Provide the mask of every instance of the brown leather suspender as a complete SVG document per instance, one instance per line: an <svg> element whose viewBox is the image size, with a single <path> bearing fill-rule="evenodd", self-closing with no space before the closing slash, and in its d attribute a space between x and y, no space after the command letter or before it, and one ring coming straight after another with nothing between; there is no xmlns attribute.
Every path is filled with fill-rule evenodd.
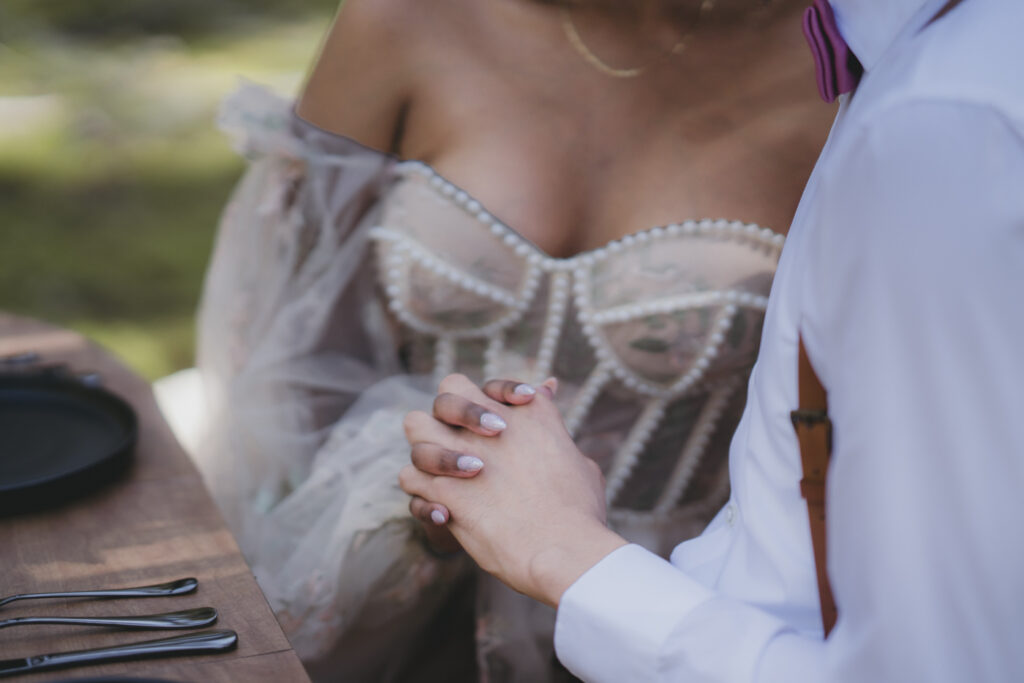
<svg viewBox="0 0 1024 683"><path fill-rule="evenodd" d="M799 409L791 412L791 419L797 434L803 470L803 478L800 483L801 494L807 501L810 528L816 569L824 632L827 637L837 620L837 611L827 573L826 552L826 513L825 503L826 479L831 452L832 425L827 412L827 394L810 362L801 337L799 344L798 377ZM940 10L928 23L935 22L960 4L961 0L948 0Z"/></svg>
<svg viewBox="0 0 1024 683"><path fill-rule="evenodd" d="M803 478L800 483L801 494L807 501L810 528L816 569L824 631L827 637L837 620L837 611L827 573L826 552L826 513L825 503L826 479L831 451L832 425L827 412L827 395L809 360L801 337L799 344L798 377L799 409L791 412L791 419L797 434L803 470ZM961 0L948 0L938 13L930 20L929 24L939 19L960 4Z"/></svg>
<svg viewBox="0 0 1024 683"><path fill-rule="evenodd" d="M801 494L807 502L811 535L816 568L824 631L827 636L835 624L837 613L827 573L825 507L826 478L831 450L832 425L827 412L827 395L810 362L801 338L799 345L798 377L799 409L791 412L791 419L797 434L803 470L803 478L800 483Z"/></svg>

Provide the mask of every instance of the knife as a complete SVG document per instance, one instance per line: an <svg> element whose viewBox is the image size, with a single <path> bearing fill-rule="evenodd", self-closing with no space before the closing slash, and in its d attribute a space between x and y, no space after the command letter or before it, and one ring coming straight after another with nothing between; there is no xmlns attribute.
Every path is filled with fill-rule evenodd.
<svg viewBox="0 0 1024 683"><path fill-rule="evenodd" d="M48 624L87 625L145 629L184 629L208 626L217 620L217 611L210 606L180 611L160 614L132 616L64 617L20 617L0 620L0 628L19 625Z"/></svg>
<svg viewBox="0 0 1024 683"><path fill-rule="evenodd" d="M238 638L235 631L207 631L170 638L143 641L125 645L42 655L0 661L0 677L73 666L161 656L206 654L227 651L237 647Z"/></svg>

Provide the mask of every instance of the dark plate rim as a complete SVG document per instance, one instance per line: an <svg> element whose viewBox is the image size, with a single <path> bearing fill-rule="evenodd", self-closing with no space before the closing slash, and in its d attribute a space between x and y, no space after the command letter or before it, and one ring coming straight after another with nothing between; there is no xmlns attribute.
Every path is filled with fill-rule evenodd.
<svg viewBox="0 0 1024 683"><path fill-rule="evenodd" d="M7 392L35 392L65 401L87 402L92 410L99 409L112 416L119 426L121 431L116 447L110 448L107 454L58 473L12 483L0 482L0 491L3 501L0 505L0 511L25 507L29 494L68 485L80 479L87 480L95 474L99 479L104 481L123 469L122 464L126 465L138 438L138 418L134 409L120 396L102 387L84 385L81 381L70 377L24 373L0 374L0 397Z"/></svg>

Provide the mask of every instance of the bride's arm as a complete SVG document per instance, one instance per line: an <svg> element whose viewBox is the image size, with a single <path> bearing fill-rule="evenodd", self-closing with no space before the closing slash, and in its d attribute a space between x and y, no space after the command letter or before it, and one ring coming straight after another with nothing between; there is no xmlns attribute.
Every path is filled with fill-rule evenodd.
<svg viewBox="0 0 1024 683"><path fill-rule="evenodd" d="M401 371L387 319L372 295L372 259L368 259L365 233L379 193L387 183L391 159L375 150L387 150L411 97L405 69L412 43L398 39L411 19L397 15L406 0L346 0L326 41L295 111L304 121L344 137L328 135L293 120L293 104L251 84L226 100L219 122L251 164L222 216L213 258L206 279L200 314L198 357L210 410L210 435L200 457L206 478L221 500L241 505L259 499L264 509L307 474L328 429L374 381ZM225 511L234 522L246 513Z"/></svg>

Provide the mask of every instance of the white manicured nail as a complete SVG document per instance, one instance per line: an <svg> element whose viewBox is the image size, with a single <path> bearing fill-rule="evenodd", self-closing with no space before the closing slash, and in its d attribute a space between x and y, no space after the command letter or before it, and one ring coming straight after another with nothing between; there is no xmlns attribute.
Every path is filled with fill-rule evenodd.
<svg viewBox="0 0 1024 683"><path fill-rule="evenodd" d="M480 425L486 429L493 431L501 431L507 428L507 423L498 415L490 412L486 412L480 416Z"/></svg>
<svg viewBox="0 0 1024 683"><path fill-rule="evenodd" d="M536 394L536 390L528 384L519 384L514 388L513 393L519 395L532 395Z"/></svg>
<svg viewBox="0 0 1024 683"><path fill-rule="evenodd" d="M484 464L482 460L474 456L468 455L460 455L457 460L457 469L464 472L475 472L480 470L483 468Z"/></svg>
<svg viewBox="0 0 1024 683"><path fill-rule="evenodd" d="M433 522L438 525L444 525L446 522L446 518L443 512L436 509L432 510L430 516Z"/></svg>

